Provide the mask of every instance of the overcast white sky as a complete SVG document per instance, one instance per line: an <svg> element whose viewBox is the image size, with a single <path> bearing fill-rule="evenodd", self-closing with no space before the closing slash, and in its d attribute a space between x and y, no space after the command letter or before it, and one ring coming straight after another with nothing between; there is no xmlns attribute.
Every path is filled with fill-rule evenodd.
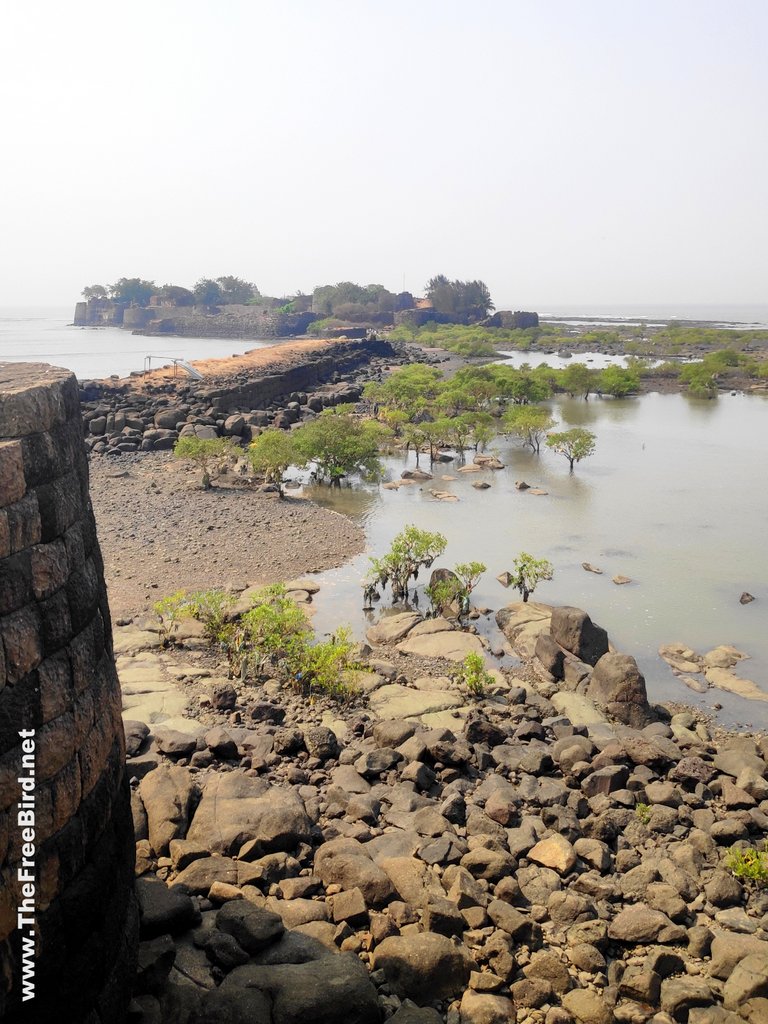
<svg viewBox="0 0 768 1024"><path fill-rule="evenodd" d="M766 302L768 141L768 4L763 0L453 0L41 0L3 4L0 13L0 305L73 303L83 286L133 276L189 285L202 276L233 274L255 281L264 293L280 294L345 279L419 291L432 273L485 279L497 301L528 309L554 303Z"/></svg>

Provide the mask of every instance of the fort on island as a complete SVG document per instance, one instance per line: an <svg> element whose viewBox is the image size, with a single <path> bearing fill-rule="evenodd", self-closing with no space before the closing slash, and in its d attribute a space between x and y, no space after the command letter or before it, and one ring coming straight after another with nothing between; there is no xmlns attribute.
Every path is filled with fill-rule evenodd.
<svg viewBox="0 0 768 1024"><path fill-rule="evenodd" d="M437 324L481 322L493 327L522 328L539 326L536 312L492 312L493 307L484 282L450 282L441 275L431 281L426 298L415 298L409 291L395 294L379 285L358 286L350 282L315 289L313 296L300 294L281 298L263 297L255 286L238 278L202 279L193 290L168 284L159 290L153 282L124 278L109 288L93 285L84 290L85 299L75 304L74 326L117 326L143 334L200 337L262 338L285 337L316 332L318 325L327 336L363 336L367 330L404 325L419 327L431 322Z"/></svg>

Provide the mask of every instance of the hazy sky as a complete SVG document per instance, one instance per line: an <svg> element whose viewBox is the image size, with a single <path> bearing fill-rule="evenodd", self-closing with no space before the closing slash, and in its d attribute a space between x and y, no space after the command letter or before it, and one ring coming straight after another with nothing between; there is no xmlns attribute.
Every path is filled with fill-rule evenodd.
<svg viewBox="0 0 768 1024"><path fill-rule="evenodd" d="M280 294L345 279L419 291L432 273L485 279L498 303L531 309L554 303L762 302L766 300L768 141L768 2L762 0L383 0L39 0L3 4L0 14L0 305L73 303L84 285L132 275L189 286L200 277L233 274L255 281L264 293Z"/></svg>

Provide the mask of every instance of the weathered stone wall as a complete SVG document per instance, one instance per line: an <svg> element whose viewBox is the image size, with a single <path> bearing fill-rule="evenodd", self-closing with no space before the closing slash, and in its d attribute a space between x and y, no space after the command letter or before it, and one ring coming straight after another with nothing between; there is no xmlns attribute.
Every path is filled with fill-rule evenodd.
<svg viewBox="0 0 768 1024"><path fill-rule="evenodd" d="M246 379L241 383L233 382L223 387L199 388L197 392L217 410L228 412L242 409L263 408L269 404L294 392L310 390L321 384L337 379L340 374L349 372L366 364L374 357L391 357L395 355L395 351L390 343L381 339L352 339L348 341L340 341L321 352L308 354L296 364L277 373Z"/></svg>
<svg viewBox="0 0 768 1024"><path fill-rule="evenodd" d="M88 472L76 380L70 372L42 365L0 363L0 1017L5 1021L59 1021L113 1024L124 1019L136 940L136 915L132 887L134 846L124 755L120 692L113 659L111 627L101 558L89 496ZM36 995L33 1003L20 1003L20 940L16 912L22 893L17 871L24 851L17 815L22 769L21 729L35 731Z"/></svg>
<svg viewBox="0 0 768 1024"><path fill-rule="evenodd" d="M170 334L176 336L216 338L261 338L286 337L305 333L309 326L317 317L311 313L284 313L262 307L243 305L228 305L218 307L218 312L212 313L203 307L183 308L159 311L149 310L151 316L139 332L149 336Z"/></svg>

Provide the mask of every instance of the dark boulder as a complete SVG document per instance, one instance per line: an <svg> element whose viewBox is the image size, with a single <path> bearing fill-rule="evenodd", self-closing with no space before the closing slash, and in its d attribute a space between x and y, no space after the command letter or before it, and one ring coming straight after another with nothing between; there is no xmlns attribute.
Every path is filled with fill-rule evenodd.
<svg viewBox="0 0 768 1024"><path fill-rule="evenodd" d="M605 653L598 661L592 673L587 692L588 696L600 705L604 706L608 713L625 724L638 729L643 728L655 720L655 716L648 703L645 682L634 658L628 655L613 653Z"/></svg>
<svg viewBox="0 0 768 1024"><path fill-rule="evenodd" d="M589 615L583 610L569 606L553 608L550 628L551 638L558 645L574 655L582 661L594 666L602 656L609 652L608 636L605 629L593 623Z"/></svg>

